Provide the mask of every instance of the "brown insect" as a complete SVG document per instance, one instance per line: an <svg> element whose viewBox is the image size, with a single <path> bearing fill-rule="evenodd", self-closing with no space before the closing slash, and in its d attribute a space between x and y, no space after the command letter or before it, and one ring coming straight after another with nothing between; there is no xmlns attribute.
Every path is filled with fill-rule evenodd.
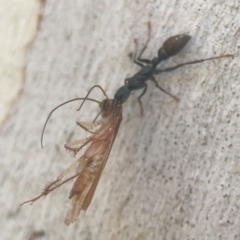
<svg viewBox="0 0 240 240"><path fill-rule="evenodd" d="M86 211L91 202L98 183L114 142L122 119L122 105L117 103L115 99L111 100L107 98L101 102L98 101L101 112L101 119L95 123L81 122L76 122L80 127L92 134L91 136L85 139L72 142L64 145L66 149L72 151L76 155L84 146L89 145L82 156L52 182L47 185L39 196L23 203L21 205L28 203L33 203L40 198L47 195L54 190L69 181L76 178L75 182L70 192L69 198L72 200L64 221L66 225L75 222L82 209ZM76 173L68 178L64 177L76 167ZM80 98L71 100L65 103L65 104L71 101L80 100L84 100L97 101L86 97L87 98ZM54 110L63 105L61 104L51 112L47 120L48 120ZM96 85L89 92L95 87L99 87L104 92L101 87ZM93 128L98 128L94 131L92 131ZM46 123L44 127L45 130Z"/></svg>

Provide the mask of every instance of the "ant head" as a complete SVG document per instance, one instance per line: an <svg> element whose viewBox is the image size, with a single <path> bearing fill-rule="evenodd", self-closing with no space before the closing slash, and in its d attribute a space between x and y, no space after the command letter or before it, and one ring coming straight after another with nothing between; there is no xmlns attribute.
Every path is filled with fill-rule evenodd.
<svg viewBox="0 0 240 240"><path fill-rule="evenodd" d="M121 104L125 102L126 102L130 95L130 91L131 92L129 88L127 86L123 86L119 88L116 93L114 97L114 98L116 102L116 106L117 104ZM127 83L128 78L127 80L126 78L125 82Z"/></svg>

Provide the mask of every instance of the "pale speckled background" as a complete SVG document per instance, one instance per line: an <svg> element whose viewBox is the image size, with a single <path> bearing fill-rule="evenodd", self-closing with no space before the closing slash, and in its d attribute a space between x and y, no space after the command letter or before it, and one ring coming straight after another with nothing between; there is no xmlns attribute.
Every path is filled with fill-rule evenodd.
<svg viewBox="0 0 240 240"><path fill-rule="evenodd" d="M240 23L239 1L201 1L174 0L164 1L125 1L53 0L46 2L42 20L35 40L28 50L26 58L26 76L23 92L12 107L8 118L0 128L1 165L0 169L1 193L0 204L1 224L0 239L27 239L29 232L36 232L35 240L56 240L74 239L79 240L134 239L240 239L240 175L235 173L240 171L239 96L240 92L239 71ZM141 46L147 38L147 21L152 21L152 38L145 56L153 57L163 42L170 36L180 33L190 34L193 38L187 46L180 54L163 64L162 67L170 66L187 61L227 53L235 53L235 59L224 59L186 67L157 77L159 84L181 98L179 104L158 90L151 83L143 102L145 117L141 119L137 98L139 92L133 93L123 110L123 121L117 138L92 203L87 212L78 218L76 223L66 228L63 222L71 184L67 184L50 195L31 206L27 205L19 208L20 203L38 195L45 184L53 179L75 160L63 147L64 143L74 139L82 139L87 135L74 123L78 120L91 121L98 111L95 103L89 103L79 112L75 112L80 103L70 104L58 110L53 116L48 126L45 136L44 149L40 149L40 133L49 111L58 104L71 98L85 96L89 88L95 84L101 85L111 98L123 83L124 79L134 74L138 69L127 56L134 48L133 39L137 37ZM103 96L96 90L91 96L101 100Z"/></svg>

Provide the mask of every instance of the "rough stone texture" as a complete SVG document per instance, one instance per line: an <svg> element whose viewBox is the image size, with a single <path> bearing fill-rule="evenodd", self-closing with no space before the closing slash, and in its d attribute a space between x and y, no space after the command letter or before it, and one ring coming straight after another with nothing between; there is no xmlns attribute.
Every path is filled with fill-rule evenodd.
<svg viewBox="0 0 240 240"><path fill-rule="evenodd" d="M240 90L239 75L240 20L239 1L199 0L139 1L53 0L46 2L42 21L34 43L29 47L26 63L26 78L23 92L12 109L8 120L1 126L0 151L1 160L0 165L1 194L0 203L1 224L0 239L27 239L29 232L35 232L35 239L65 239L97 240L116 239L240 239L240 173L239 94ZM133 39L137 38L141 47L147 39L147 21L152 22L152 39L144 56L151 58L156 54L157 50L168 37L180 33L186 33L192 35L192 40L182 52L160 66L167 67L191 60L228 53L235 53L235 59L224 59L185 67L170 73L163 74L157 78L160 85L181 98L180 102L175 101L158 90L150 82L147 94L143 98L145 117L141 118L137 98L140 93L136 91L124 105L123 114L124 118L115 143L91 205L86 213L81 215L76 223L66 228L63 222L71 184L67 184L50 195L31 206L27 205L19 208L20 203L38 195L45 184L53 179L74 161L74 157L63 149L63 144L73 139L83 139L87 134L74 124L77 120L90 121L96 116L98 109L94 103L87 103L81 112L75 112L80 103L70 104L58 110L53 116L46 130L44 142L44 149L40 149L40 136L43 125L49 111L61 102L72 98L85 96L89 88L95 84L100 84L111 98L126 78L134 74L138 69L127 56L134 48ZM103 95L96 89L91 96L102 101Z"/></svg>

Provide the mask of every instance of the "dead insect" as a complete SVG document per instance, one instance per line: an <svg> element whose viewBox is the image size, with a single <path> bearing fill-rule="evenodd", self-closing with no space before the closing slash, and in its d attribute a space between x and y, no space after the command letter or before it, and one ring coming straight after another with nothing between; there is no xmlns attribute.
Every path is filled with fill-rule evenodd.
<svg viewBox="0 0 240 240"><path fill-rule="evenodd" d="M86 210L90 204L97 186L99 180L109 155L118 131L122 118L122 104L116 104L116 99L109 100L108 98L99 103L102 118L95 123L77 122L80 127L92 134L91 136L85 139L72 142L65 145L65 148L77 154L84 146L89 145L82 156L52 182L47 185L39 196L23 203L21 205L34 202L43 196L47 195L51 192L72 179L76 178L75 182L70 192L69 198L72 199L71 204L67 212L65 220L65 224L68 225L76 220L81 210ZM55 109L71 101L82 100L98 101L87 98L82 98L74 99L60 105L52 111L47 119L47 121ZM64 177L75 168L77 173L67 178ZM89 92L95 87L99 88L105 93L100 86L97 85L91 88ZM93 128L98 128L94 132L89 129ZM114 117L112 116L114 111ZM44 127L45 130L46 123Z"/></svg>

